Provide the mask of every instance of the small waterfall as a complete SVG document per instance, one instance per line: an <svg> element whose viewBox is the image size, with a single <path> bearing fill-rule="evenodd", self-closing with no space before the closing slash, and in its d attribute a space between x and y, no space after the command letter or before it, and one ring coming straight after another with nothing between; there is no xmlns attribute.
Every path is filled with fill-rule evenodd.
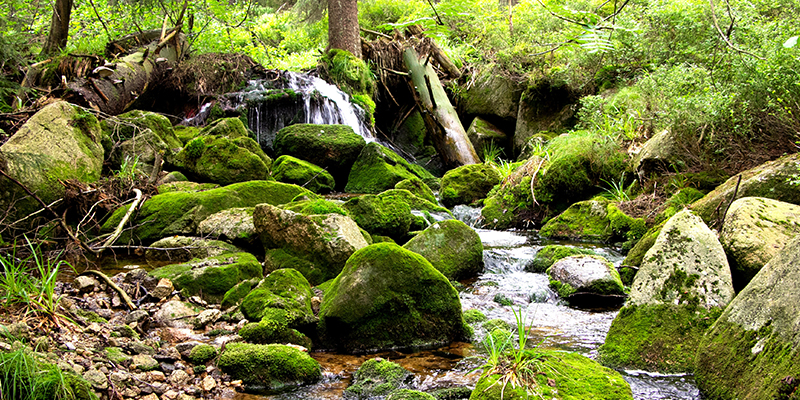
<svg viewBox="0 0 800 400"><path fill-rule="evenodd" d="M351 103L348 95L336 87L315 76L286 71L280 73L275 79L251 80L243 91L229 94L229 104L223 108L240 110L246 106L250 129L256 133L257 139L262 148L272 150L276 134L281 128L298 123L329 124L342 124L351 126L355 132L369 141L375 141L373 133L365 122L365 111Z"/></svg>

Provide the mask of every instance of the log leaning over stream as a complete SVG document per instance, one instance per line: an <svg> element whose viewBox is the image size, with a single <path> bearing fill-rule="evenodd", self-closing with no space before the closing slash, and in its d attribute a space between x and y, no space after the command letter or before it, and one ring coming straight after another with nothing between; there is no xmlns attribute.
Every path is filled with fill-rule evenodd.
<svg viewBox="0 0 800 400"><path fill-rule="evenodd" d="M432 135L435 146L446 164L452 166L458 166L470 164L476 164L481 162L473 147L459 118L433 68L427 59L421 59L414 48L408 46L403 53L403 58L410 73L412 91L415 95L418 105L422 111L422 115L428 130Z"/></svg>

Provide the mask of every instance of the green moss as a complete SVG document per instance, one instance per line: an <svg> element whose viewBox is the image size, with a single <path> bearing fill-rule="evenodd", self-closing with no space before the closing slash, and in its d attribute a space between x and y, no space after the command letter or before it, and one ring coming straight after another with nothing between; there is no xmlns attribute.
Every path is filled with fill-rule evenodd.
<svg viewBox="0 0 800 400"><path fill-rule="evenodd" d="M409 389L400 389L391 393L385 400L436 400L436 398L430 394L423 392L415 390Z"/></svg>
<svg viewBox="0 0 800 400"><path fill-rule="evenodd" d="M210 361L216 357L218 353L216 348L214 346L206 344L201 344L196 346L190 351L189 360L194 364L204 364Z"/></svg>
<svg viewBox="0 0 800 400"><path fill-rule="evenodd" d="M124 365L128 365L131 360L131 356L124 353L122 351L119 347L109 347L104 349L104 354L107 359L117 364Z"/></svg>
<svg viewBox="0 0 800 400"><path fill-rule="evenodd" d="M393 196L364 195L350 199L343 206L352 219L361 227L372 235L388 236L396 240L404 240L410 229L413 218L409 204Z"/></svg>
<svg viewBox="0 0 800 400"><path fill-rule="evenodd" d="M721 320L703 339L697 357L696 382L708 398L753 400L760 399L784 399L791 400L797 398L797 383L800 376L800 366L797 362L799 355L796 346L773 333L772 327L767 325L757 330L744 329L741 325ZM754 348L761 351L754 352Z"/></svg>
<svg viewBox="0 0 800 400"><path fill-rule="evenodd" d="M438 270L446 277L451 280L460 280L475 277L483 270L483 245L479 236L473 229L462 222L457 220L446 220L434 224L408 241L403 247L423 256Z"/></svg>
<svg viewBox="0 0 800 400"><path fill-rule="evenodd" d="M248 136L246 126L237 118L220 118L222 119L217 119L201 130L200 134L208 136L223 136L231 139L238 138L244 138Z"/></svg>
<svg viewBox="0 0 800 400"><path fill-rule="evenodd" d="M245 317L252 321L259 321L274 311L270 309L286 310L288 325L292 327L300 326L314 321L310 300L312 296L310 285L304 276L296 270L287 268L273 271L253 290L242 300L241 309Z"/></svg>
<svg viewBox="0 0 800 400"><path fill-rule="evenodd" d="M346 50L336 49L330 49L320 60L320 66L322 71L322 75L339 86L342 90L351 95L370 95L376 90L376 84L374 76L365 62Z"/></svg>
<svg viewBox="0 0 800 400"><path fill-rule="evenodd" d="M404 386L408 385L413 378L413 374L398 364L381 358L374 358L364 362L353 375L353 382L345 391L345 396L355 396L358 398L372 398L376 396L384 396Z"/></svg>
<svg viewBox="0 0 800 400"><path fill-rule="evenodd" d="M184 146L186 145L195 138L200 135L200 129L196 127L180 126L174 127L174 132L176 136L179 140Z"/></svg>
<svg viewBox="0 0 800 400"><path fill-rule="evenodd" d="M420 179L416 178L411 178L399 182L395 185L394 189L402 189L407 190L417 197L426 200L434 205L438 203L433 192L429 186L424 182Z"/></svg>
<svg viewBox="0 0 800 400"><path fill-rule="evenodd" d="M525 269L530 272L544 272L557 261L565 257L584 254L585 255L597 255L593 250L560 245L548 245L538 250L535 257Z"/></svg>
<svg viewBox="0 0 800 400"><path fill-rule="evenodd" d="M331 285L323 300L320 311L320 330L331 345L347 351L392 347L410 347L458 340L465 336L461 307L457 292L445 277L420 255L388 243L379 243L358 250L350 257L342 271Z"/></svg>
<svg viewBox="0 0 800 400"><path fill-rule="evenodd" d="M642 263L645 254L654 244L666 221L666 220L650 228L628 253L622 265L625 265L639 267Z"/></svg>
<svg viewBox="0 0 800 400"><path fill-rule="evenodd" d="M258 344L281 343L290 343L299 345L307 348L311 348L311 340L303 334L295 329L289 327L288 314L286 310L280 309L270 308L265 311L263 319L256 323L249 323L242 327L238 333L245 341Z"/></svg>
<svg viewBox="0 0 800 400"><path fill-rule="evenodd" d="M607 209L609 203L604 200L589 200L575 203L562 213L549 221L541 228L539 232L541 236L551 238L574 239L602 241L608 241L613 237Z"/></svg>
<svg viewBox="0 0 800 400"><path fill-rule="evenodd" d="M198 138L200 137L194 139L187 143L183 150L186 158L190 160L194 160L198 159L202 156L206 149L205 138Z"/></svg>
<svg viewBox="0 0 800 400"><path fill-rule="evenodd" d="M488 319L480 310L474 309L470 309L468 310L464 310L463 315L465 322L469 324L473 324L485 321Z"/></svg>
<svg viewBox="0 0 800 400"><path fill-rule="evenodd" d="M251 291L253 287L257 285L259 281L258 279L251 279L240 282L226 292L220 304L221 309L225 310L236 305Z"/></svg>
<svg viewBox="0 0 800 400"><path fill-rule="evenodd" d="M314 195L299 186L269 181L251 181L234 184L219 188L196 193L178 192L159 194L144 202L134 222L137 228L125 232L119 240L124 243L134 238L150 243L168 236L190 234L194 233L198 224L210 215L226 209L240 207L253 207L258 204L265 203L276 205L287 203L300 194ZM115 211L102 227L104 231L109 232L115 229L127 211L127 206L123 206Z"/></svg>
<svg viewBox="0 0 800 400"><path fill-rule="evenodd" d="M268 172L271 161L254 141L248 137L201 136L189 142L183 150L176 155L176 164L187 172L203 180L226 185L238 182L269 179Z"/></svg>
<svg viewBox="0 0 800 400"><path fill-rule="evenodd" d="M366 94L356 94L358 95L353 95L351 99L352 103L360 107L366 113L367 121L370 126L375 126L375 118L374 116L376 105L372 98Z"/></svg>
<svg viewBox="0 0 800 400"><path fill-rule="evenodd" d="M265 389L275 391L288 389L299 385L315 383L321 379L321 366L305 352L286 345L274 344L263 345L240 343L229 343L220 356L217 365L224 372L228 374L234 379L240 379L246 384L259 386Z"/></svg>
<svg viewBox="0 0 800 400"><path fill-rule="evenodd" d="M158 187L158 193L160 194L174 192L198 192L213 189L220 187L221 186L217 184L207 183L200 183L184 181L179 182L174 182L163 184Z"/></svg>
<svg viewBox="0 0 800 400"><path fill-rule="evenodd" d="M330 193L336 186L333 176L322 168L303 160L288 155L284 155L277 158L273 164L272 177L281 182L296 184L306 188L315 193Z"/></svg>
<svg viewBox="0 0 800 400"><path fill-rule="evenodd" d="M178 139L168 118L162 115L150 112L138 110L134 110L117 116L112 119L104 120L102 124L103 130L109 134L113 139L121 141L131 139L138 133L146 129L150 129L153 133L166 143L170 149L174 149L182 147L183 143Z"/></svg>
<svg viewBox="0 0 800 400"><path fill-rule="evenodd" d="M177 289L189 296L199 294L207 301L219 302L229 290L242 281L263 276L261 265L254 256L248 253L227 253L219 256L200 259L193 259L186 263L169 265L152 270L150 274L158 278L166 278L171 280Z"/></svg>
<svg viewBox="0 0 800 400"><path fill-rule="evenodd" d="M511 327L509 323L503 320L498 318L499 319L493 319L486 321L481 325L483 329L487 331L487 332L491 332L495 330L509 330Z"/></svg>
<svg viewBox="0 0 800 400"><path fill-rule="evenodd" d="M664 222L689 205L705 196L704 194L698 190L693 188L683 188L671 196L665 203L666 208L656 216L655 221L658 223Z"/></svg>
<svg viewBox="0 0 800 400"><path fill-rule="evenodd" d="M452 207L458 204L471 204L479 200L484 199L493 187L501 182L502 177L496 168L488 164L473 164L471 165L465 165L448 171L442 178L441 185L441 202L447 207Z"/></svg>
<svg viewBox="0 0 800 400"><path fill-rule="evenodd" d="M577 353L537 350L526 351L525 356L530 362L528 367L535 375L535 382L525 386L503 385L502 375L483 375L472 392L471 400L527 399L536 394L540 398L570 400L597 399L633 399L631 388L619 373L603 366L588 358Z"/></svg>
<svg viewBox="0 0 800 400"><path fill-rule="evenodd" d="M418 178L426 182L434 178L431 174L420 167L413 165L389 149L375 142L371 142L365 146L350 170L345 191L351 193L370 193L375 194L395 187L397 183L406 179Z"/></svg>
<svg viewBox="0 0 800 400"><path fill-rule="evenodd" d="M347 212L338 203L322 198L317 199L296 201L281 206L284 209L306 215L320 215L333 213L343 215L347 215Z"/></svg>
<svg viewBox="0 0 800 400"><path fill-rule="evenodd" d="M721 314L721 310L717 309L708 310L696 307L667 305L649 305L633 306L629 305L622 308L612 324L605 342L600 348L600 359L602 363L613 367L638 368L654 371L669 372L692 372L695 365L694 361L698 346L705 332Z"/></svg>
<svg viewBox="0 0 800 400"><path fill-rule="evenodd" d="M614 240L624 240L625 243L623 247L630 248L643 237L647 230L646 224L644 218L633 218L627 215L619 209L617 203L609 203L607 208L610 225Z"/></svg>
<svg viewBox="0 0 800 400"><path fill-rule="evenodd" d="M484 201L484 206L481 211L481 216L483 220L483 226L494 229L506 229L514 227L525 228L531 221L526 218L526 214L534 208L533 198L530 191L531 177L523 177L518 184L513 184L501 185L492 190Z"/></svg>

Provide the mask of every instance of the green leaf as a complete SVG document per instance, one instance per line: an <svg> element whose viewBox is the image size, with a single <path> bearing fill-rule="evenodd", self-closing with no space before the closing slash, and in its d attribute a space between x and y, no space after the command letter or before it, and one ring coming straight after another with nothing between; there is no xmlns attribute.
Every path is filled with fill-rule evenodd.
<svg viewBox="0 0 800 400"><path fill-rule="evenodd" d="M794 37L790 37L783 45L784 48L791 48L797 45L798 39L799 36L792 36Z"/></svg>

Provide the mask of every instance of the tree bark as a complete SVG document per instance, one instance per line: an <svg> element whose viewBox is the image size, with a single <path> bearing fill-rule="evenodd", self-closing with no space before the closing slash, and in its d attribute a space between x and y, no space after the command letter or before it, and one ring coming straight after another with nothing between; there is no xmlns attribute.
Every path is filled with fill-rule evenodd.
<svg viewBox="0 0 800 400"><path fill-rule="evenodd" d="M53 14L49 33L41 53L44 56L54 54L59 52L66 47L68 38L70 17L73 4L73 0L55 0Z"/></svg>
<svg viewBox="0 0 800 400"><path fill-rule="evenodd" d="M357 0L328 0L329 30L328 28L329 40L329 49L340 49L347 50L360 59L362 58L359 31Z"/></svg>
<svg viewBox="0 0 800 400"><path fill-rule="evenodd" d="M480 160L473 147L459 118L430 63L420 58L417 52L412 48L408 48L403 52L403 57L411 76L412 90L420 107L427 129L432 135L434 144L446 165L452 167L480 163Z"/></svg>

